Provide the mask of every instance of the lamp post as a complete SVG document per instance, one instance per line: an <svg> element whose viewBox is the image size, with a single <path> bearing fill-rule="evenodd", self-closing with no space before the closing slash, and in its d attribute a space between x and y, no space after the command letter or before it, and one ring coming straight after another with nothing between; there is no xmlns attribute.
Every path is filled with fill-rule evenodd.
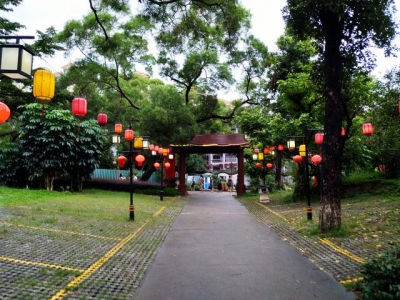
<svg viewBox="0 0 400 300"><path fill-rule="evenodd" d="M31 73L32 73L33 58L34 54L31 50L20 44L20 39L34 39L34 36L0 36L0 39L7 39L5 40L13 39L17 40L15 44L4 44L0 45L0 73L4 74L4 75L13 79L31 79L32 77Z"/></svg>
<svg viewBox="0 0 400 300"><path fill-rule="evenodd" d="M312 216L311 197L310 192L311 194L309 179L309 157L308 148L312 133L319 132L316 137L315 142L320 145L323 141L323 135L322 130L309 128L306 124L303 129L303 136L291 136L289 141L287 142L289 150L291 151L295 149L295 142L293 138L303 138L303 144L299 146L299 156L304 159L304 163L305 167L307 183L306 185L307 203L307 219L312 221ZM298 156L295 156L296 160L294 159L296 162L300 163L303 159L299 160ZM322 161L320 159L319 163Z"/></svg>
<svg viewBox="0 0 400 300"><path fill-rule="evenodd" d="M161 163L155 162L154 165L157 171L161 165L161 170L160 191L160 201L163 201L164 191L164 167L168 170L170 166L170 162L165 162L165 160L167 156L171 159L172 159L171 154L169 154L169 149L167 148L163 148L158 146L150 145L150 150L152 151L152 155L157 157L157 155L159 156Z"/></svg>
<svg viewBox="0 0 400 300"><path fill-rule="evenodd" d="M129 168L130 184L129 182L130 188L129 187L130 194L129 217L130 220L134 220L134 213L133 192L133 152L134 152L133 148L138 149L148 149L148 145L149 145L147 137L134 137L134 133L131 123L128 128L124 133L125 140L129 142ZM115 131L116 135L113 135L113 143L119 143L120 139L119 133L120 135L122 132L122 125L118 123L119 124L115 124ZM138 161L139 166L141 166L144 160L144 157L141 157Z"/></svg>

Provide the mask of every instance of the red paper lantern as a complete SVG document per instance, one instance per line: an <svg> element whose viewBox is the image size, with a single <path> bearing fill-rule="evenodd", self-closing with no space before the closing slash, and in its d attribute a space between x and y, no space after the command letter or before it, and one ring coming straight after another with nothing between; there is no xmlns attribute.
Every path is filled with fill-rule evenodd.
<svg viewBox="0 0 400 300"><path fill-rule="evenodd" d="M341 135L343 138L346 134L345 128L343 126L341 129Z"/></svg>
<svg viewBox="0 0 400 300"><path fill-rule="evenodd" d="M124 156L119 156L117 159L117 161L119 165L120 168L122 168L127 160L128 159Z"/></svg>
<svg viewBox="0 0 400 300"><path fill-rule="evenodd" d="M318 186L318 181L316 176L313 176L313 186L316 187Z"/></svg>
<svg viewBox="0 0 400 300"><path fill-rule="evenodd" d="M107 123L107 114L101 113L99 114L98 115L97 119L99 126L105 126Z"/></svg>
<svg viewBox="0 0 400 300"><path fill-rule="evenodd" d="M276 147L275 146L271 146L269 147L270 151L274 151Z"/></svg>
<svg viewBox="0 0 400 300"><path fill-rule="evenodd" d="M293 157L293 161L297 163L298 163L302 162L302 158L303 160L302 156L298 155L297 155Z"/></svg>
<svg viewBox="0 0 400 300"><path fill-rule="evenodd" d="M164 154L163 153L163 148L161 147L159 147L157 153L160 155Z"/></svg>
<svg viewBox="0 0 400 300"><path fill-rule="evenodd" d="M261 168L262 164L261 166L261 163L257 162L259 163L256 163L256 167L259 168Z"/></svg>
<svg viewBox="0 0 400 300"><path fill-rule="evenodd" d="M135 159L139 167L140 167L142 166L144 161L145 161L145 157L142 155L137 155Z"/></svg>
<svg viewBox="0 0 400 300"><path fill-rule="evenodd" d="M258 154L259 153L259 149L257 148L255 149L253 149L253 153Z"/></svg>
<svg viewBox="0 0 400 300"><path fill-rule="evenodd" d="M266 165L268 169L269 169L273 168L273 164L271 163L267 163Z"/></svg>
<svg viewBox="0 0 400 300"><path fill-rule="evenodd" d="M158 170L160 166L161 165L157 162L153 164L155 165L154 166L156 170Z"/></svg>
<svg viewBox="0 0 400 300"><path fill-rule="evenodd" d="M121 134L122 132L122 124L118 123L116 124L115 125L114 132L117 134Z"/></svg>
<svg viewBox="0 0 400 300"><path fill-rule="evenodd" d="M283 151L284 149L284 145L280 144L278 146L278 151Z"/></svg>
<svg viewBox="0 0 400 300"><path fill-rule="evenodd" d="M270 149L267 147L266 147L263 149L263 153L267 155L268 153L269 155Z"/></svg>
<svg viewBox="0 0 400 300"><path fill-rule="evenodd" d="M362 131L364 135L372 135L374 131L373 129L373 125L370 123L364 123L362 126Z"/></svg>
<svg viewBox="0 0 400 300"><path fill-rule="evenodd" d="M72 101L72 113L78 117L84 117L87 113L87 100L83 98L74 98Z"/></svg>
<svg viewBox="0 0 400 300"><path fill-rule="evenodd" d="M324 133L316 133L315 136L315 142L317 145L321 145L323 142L324 137Z"/></svg>
<svg viewBox="0 0 400 300"><path fill-rule="evenodd" d="M10 115L10 110L8 106L5 103L1 102L0 103L0 123L4 123L5 122L9 119Z"/></svg>
<svg viewBox="0 0 400 300"><path fill-rule="evenodd" d="M132 141L134 137L134 131L132 129L129 129L125 130L125 140L130 141Z"/></svg>
<svg viewBox="0 0 400 300"><path fill-rule="evenodd" d="M167 162L165 164L165 168L167 171L170 167L170 164L171 163Z"/></svg>
<svg viewBox="0 0 400 300"><path fill-rule="evenodd" d="M321 163L322 159L323 158L319 155L315 155L311 157L311 162L316 166L317 166Z"/></svg>

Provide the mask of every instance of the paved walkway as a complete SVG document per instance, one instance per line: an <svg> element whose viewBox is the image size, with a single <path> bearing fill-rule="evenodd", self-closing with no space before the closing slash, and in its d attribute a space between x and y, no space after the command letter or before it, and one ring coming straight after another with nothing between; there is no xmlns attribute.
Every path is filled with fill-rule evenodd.
<svg viewBox="0 0 400 300"><path fill-rule="evenodd" d="M342 285L317 267L290 245L282 240L269 228L258 222L247 210L244 206L228 193L189 192L191 197L172 227L159 251L142 284L134 298L141 300L202 300L225 299L229 300L242 299L256 300L285 299L312 299L337 300L355 299L354 294L346 291Z"/></svg>

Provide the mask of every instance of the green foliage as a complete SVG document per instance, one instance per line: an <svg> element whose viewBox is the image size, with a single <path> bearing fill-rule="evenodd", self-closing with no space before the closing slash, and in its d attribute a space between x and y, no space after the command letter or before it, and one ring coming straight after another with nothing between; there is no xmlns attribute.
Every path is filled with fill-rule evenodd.
<svg viewBox="0 0 400 300"><path fill-rule="evenodd" d="M378 257L372 259L363 264L362 269L363 280L361 284L361 288L363 295L363 299L368 300L391 300L400 299L400 246L394 246Z"/></svg>
<svg viewBox="0 0 400 300"><path fill-rule="evenodd" d="M22 154L30 181L43 180L47 189L52 189L52 180L66 176L70 177L75 189L81 190L81 183L83 178L90 178L90 175L98 165L105 141L105 137L96 121L90 120L79 123L69 111L65 110L57 110L48 108L43 116L40 104L29 104L24 106L23 112L19 119L21 123L19 134L19 150Z"/></svg>
<svg viewBox="0 0 400 300"><path fill-rule="evenodd" d="M27 175L26 171L24 167L24 161L22 156L16 144L4 141L0 141L0 182L1 182L9 186L25 186L27 182Z"/></svg>

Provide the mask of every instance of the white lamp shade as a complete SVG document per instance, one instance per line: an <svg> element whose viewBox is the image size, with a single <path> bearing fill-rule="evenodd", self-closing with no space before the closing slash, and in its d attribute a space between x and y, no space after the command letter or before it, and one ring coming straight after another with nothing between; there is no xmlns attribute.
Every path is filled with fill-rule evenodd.
<svg viewBox="0 0 400 300"><path fill-rule="evenodd" d="M32 78L31 72L32 74L33 53L22 45L16 44L5 44L0 46L0 73L14 79L28 79Z"/></svg>

